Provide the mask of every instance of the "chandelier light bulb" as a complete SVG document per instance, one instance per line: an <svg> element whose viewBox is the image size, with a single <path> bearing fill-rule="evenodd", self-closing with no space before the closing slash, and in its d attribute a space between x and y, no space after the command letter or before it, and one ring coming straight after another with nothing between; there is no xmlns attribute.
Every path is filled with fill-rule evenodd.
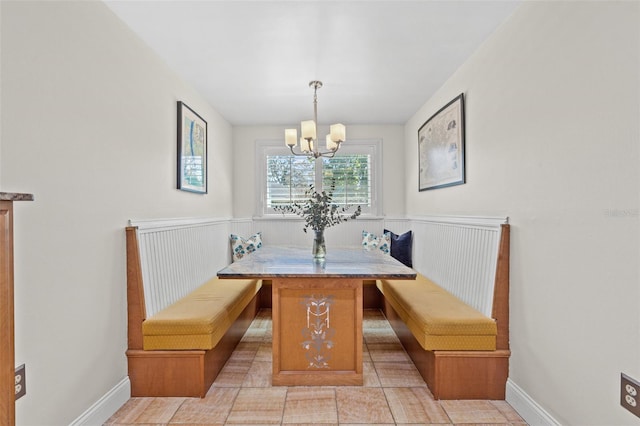
<svg viewBox="0 0 640 426"><path fill-rule="evenodd" d="M301 121L302 138L307 139L316 139L316 125L315 121L311 120L306 120L308 121Z"/></svg>
<svg viewBox="0 0 640 426"><path fill-rule="evenodd" d="M297 144L298 137L297 136L297 129L286 129L285 132L285 142L287 146L291 147L295 147Z"/></svg>
<svg viewBox="0 0 640 426"><path fill-rule="evenodd" d="M338 143L342 142L346 140L346 127L342 124L335 124L330 126L330 134L332 141Z"/></svg>

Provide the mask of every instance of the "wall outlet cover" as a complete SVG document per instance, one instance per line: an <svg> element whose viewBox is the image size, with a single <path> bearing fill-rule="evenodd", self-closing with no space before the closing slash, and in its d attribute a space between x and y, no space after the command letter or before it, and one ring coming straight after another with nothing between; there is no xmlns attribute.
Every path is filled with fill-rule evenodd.
<svg viewBox="0 0 640 426"><path fill-rule="evenodd" d="M638 417L640 417L640 382L622 373L621 374L621 378L620 405Z"/></svg>
<svg viewBox="0 0 640 426"><path fill-rule="evenodd" d="M26 369L25 364L23 364L15 369L15 400L17 400L25 395L26 395Z"/></svg>

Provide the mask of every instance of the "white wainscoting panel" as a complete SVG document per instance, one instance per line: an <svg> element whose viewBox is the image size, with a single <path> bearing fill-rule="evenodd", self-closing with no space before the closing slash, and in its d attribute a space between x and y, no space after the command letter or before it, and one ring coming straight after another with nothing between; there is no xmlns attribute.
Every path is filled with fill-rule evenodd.
<svg viewBox="0 0 640 426"><path fill-rule="evenodd" d="M185 295L216 275L216 273L230 262L229 235L230 223L229 219L197 219L191 220L178 219L174 220L150 221L130 221L130 226L138 226L138 238L141 261L147 318Z"/></svg>
<svg viewBox="0 0 640 426"><path fill-rule="evenodd" d="M497 256L501 233L500 225L507 222L507 218L434 217L411 218L410 225L414 233L413 242L413 260L415 269L485 315L491 317L497 260Z"/></svg>
<svg viewBox="0 0 640 426"><path fill-rule="evenodd" d="M385 217L384 222L384 228L398 235L402 234L410 230L411 230L411 222L406 218L397 218Z"/></svg>
<svg viewBox="0 0 640 426"><path fill-rule="evenodd" d="M253 223L253 232L262 232L263 244L301 247L307 247L311 250L313 238L313 231L308 228L307 233L303 231L305 220L295 217L271 217L269 218L254 218ZM384 226L384 219L380 217L360 217L354 220L349 220L325 230L325 239L328 251L333 247L360 247L362 240L362 230L382 234Z"/></svg>
<svg viewBox="0 0 640 426"><path fill-rule="evenodd" d="M296 217L271 217L265 218L224 219L174 219L151 221L131 221L131 226L138 226L138 231L148 316L163 308L169 303L183 296L213 276L230 262L229 233L235 233L246 238L256 232L262 232L263 244L307 247L311 250L313 235L311 231L303 233L304 220ZM491 316L492 300L496 263L501 230L500 225L508 222L508 218L492 218L436 216L405 218L360 217L327 229L325 233L327 248L349 246L356 247L361 245L363 230L380 234L385 227L398 234L411 230L414 232L413 245L414 268L487 316Z"/></svg>
<svg viewBox="0 0 640 426"><path fill-rule="evenodd" d="M230 233L237 235L244 238L247 238L254 234L254 233L259 231L255 231L254 221L250 218L246 218L244 219L232 219L230 223Z"/></svg>

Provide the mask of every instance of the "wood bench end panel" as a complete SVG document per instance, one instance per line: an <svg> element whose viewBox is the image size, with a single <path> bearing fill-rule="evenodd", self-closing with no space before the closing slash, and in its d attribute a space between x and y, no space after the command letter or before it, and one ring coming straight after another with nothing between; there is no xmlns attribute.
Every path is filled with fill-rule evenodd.
<svg viewBox="0 0 640 426"><path fill-rule="evenodd" d="M142 349L143 345L142 324L146 317L146 311L143 286L142 271L137 232L138 227L126 227L126 248L127 270L127 299L128 349Z"/></svg>
<svg viewBox="0 0 640 426"><path fill-rule="evenodd" d="M174 396L191 397L204 397L206 390L204 386L204 363L205 351L155 351L127 350L129 376L131 384L131 397L170 397Z"/></svg>
<svg viewBox="0 0 640 426"><path fill-rule="evenodd" d="M501 227L501 235L497 260L492 316L496 320L498 331L496 342L497 349L506 350L510 349L509 338L509 298L510 276L510 225L504 223Z"/></svg>

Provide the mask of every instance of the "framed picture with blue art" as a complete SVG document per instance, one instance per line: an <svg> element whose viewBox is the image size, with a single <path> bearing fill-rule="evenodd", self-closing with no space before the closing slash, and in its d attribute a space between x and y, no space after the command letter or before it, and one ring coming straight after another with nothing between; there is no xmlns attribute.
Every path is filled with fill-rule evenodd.
<svg viewBox="0 0 640 426"><path fill-rule="evenodd" d="M444 106L428 119L420 128L418 132L419 184L419 191L427 190L463 184L465 183L465 134L464 95L460 94Z"/></svg>
<svg viewBox="0 0 640 426"><path fill-rule="evenodd" d="M177 188L181 190L203 194L207 193L207 123L202 117L181 101L177 101Z"/></svg>

